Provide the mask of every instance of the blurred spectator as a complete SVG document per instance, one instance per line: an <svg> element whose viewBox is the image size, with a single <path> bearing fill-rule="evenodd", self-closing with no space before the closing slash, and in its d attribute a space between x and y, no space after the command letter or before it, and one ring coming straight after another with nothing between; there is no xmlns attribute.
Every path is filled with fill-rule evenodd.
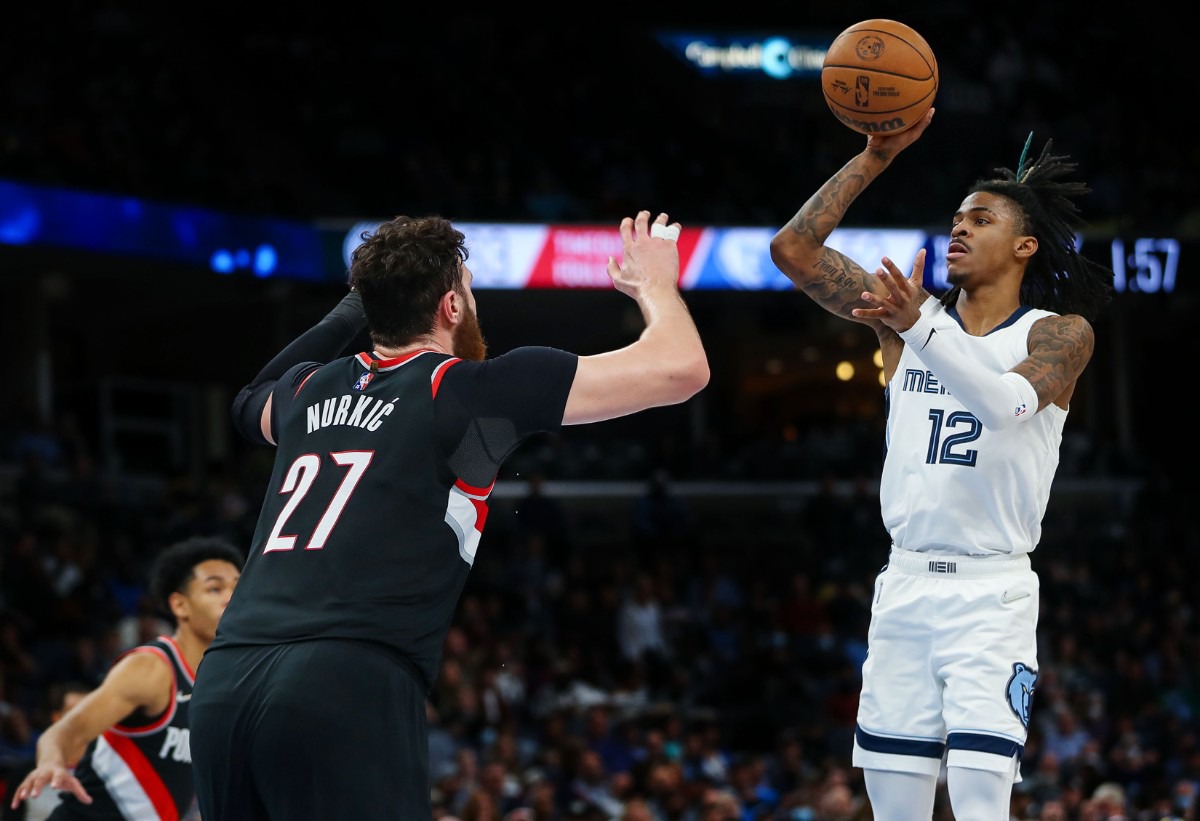
<svg viewBox="0 0 1200 821"><path fill-rule="evenodd" d="M788 593L781 603L778 612L779 629L789 638L789 643L804 658L811 657L822 644L829 641L831 629L826 605L813 591L810 573L801 570L792 575Z"/></svg>
<svg viewBox="0 0 1200 821"><path fill-rule="evenodd" d="M635 500L632 512L631 532L633 550L640 555L659 551L668 551L685 543L691 532L691 525L687 505L672 491L670 474L663 468L654 471L646 485L645 492Z"/></svg>
<svg viewBox="0 0 1200 821"><path fill-rule="evenodd" d="M1095 789L1090 800L1081 813L1081 821L1128 821L1126 798L1125 790L1118 784L1114 782L1105 782Z"/></svg>
<svg viewBox="0 0 1200 821"><path fill-rule="evenodd" d="M1073 762L1080 757L1091 738L1090 733L1082 726L1070 707L1059 703L1045 719L1042 735L1045 754L1053 755L1059 762Z"/></svg>
<svg viewBox="0 0 1200 821"><path fill-rule="evenodd" d="M741 806L741 818L750 821L772 818L780 801L780 792L768 781L765 759L761 754L745 754L734 761L730 774L730 793Z"/></svg>
<svg viewBox="0 0 1200 821"><path fill-rule="evenodd" d="M6 769L21 761L31 753L35 739L33 728L25 710L12 701L5 678L0 674L0 769Z"/></svg>
<svg viewBox="0 0 1200 821"><path fill-rule="evenodd" d="M661 687L666 675L671 655L663 630L663 616L657 596L654 580L648 573L640 572L633 579L632 588L624 592L617 614L617 643L625 659L642 668L652 690Z"/></svg>
<svg viewBox="0 0 1200 821"><path fill-rule="evenodd" d="M599 753L591 749L580 749L577 769L570 785L570 794L574 800L599 810L606 819L621 815L622 803L614 792L610 773L606 771Z"/></svg>

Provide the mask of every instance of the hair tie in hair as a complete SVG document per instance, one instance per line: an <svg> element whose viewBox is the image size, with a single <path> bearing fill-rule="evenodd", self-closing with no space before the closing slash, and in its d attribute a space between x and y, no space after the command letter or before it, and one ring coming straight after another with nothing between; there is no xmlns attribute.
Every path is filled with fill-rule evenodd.
<svg viewBox="0 0 1200 821"><path fill-rule="evenodd" d="M1025 165L1033 137L1033 132L1031 131L1028 136L1020 157L1017 169L1016 177L1018 183L1023 183L1025 178L1032 169L1026 169Z"/></svg>

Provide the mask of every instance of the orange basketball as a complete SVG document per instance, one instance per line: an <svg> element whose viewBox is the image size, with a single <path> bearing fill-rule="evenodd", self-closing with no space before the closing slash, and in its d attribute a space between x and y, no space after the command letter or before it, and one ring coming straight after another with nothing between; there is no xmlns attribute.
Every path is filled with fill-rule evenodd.
<svg viewBox="0 0 1200 821"><path fill-rule="evenodd" d="M822 92L829 107L840 121L853 130L867 135L897 133L912 127L932 105L937 91L939 78L935 55L926 40L908 25L890 19L870 19L852 25L835 38L825 56L821 73Z"/></svg>

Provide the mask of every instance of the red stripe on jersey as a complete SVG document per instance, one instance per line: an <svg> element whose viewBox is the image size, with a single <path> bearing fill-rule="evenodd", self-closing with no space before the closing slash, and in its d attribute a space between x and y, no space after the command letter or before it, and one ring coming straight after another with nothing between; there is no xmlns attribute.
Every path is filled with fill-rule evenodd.
<svg viewBox="0 0 1200 821"><path fill-rule="evenodd" d="M431 383L432 397L436 398L437 393L440 386L441 381L449 367L461 361L459 358L452 358L442 363L436 368L431 377Z"/></svg>
<svg viewBox="0 0 1200 821"><path fill-rule="evenodd" d="M189 682L194 684L195 676L195 672L191 667L178 644L174 638L169 636L159 636L159 640L168 644L171 648L181 668L186 672Z"/></svg>
<svg viewBox="0 0 1200 821"><path fill-rule="evenodd" d="M482 534L487 520L489 509L486 501L472 498L471 501L476 510L476 515L475 530Z"/></svg>
<svg viewBox="0 0 1200 821"><path fill-rule="evenodd" d="M162 821L178 821L178 810L168 790L151 763L137 746L127 737L107 730L104 734L105 739L129 768L155 809L158 818Z"/></svg>
<svg viewBox="0 0 1200 821"><path fill-rule="evenodd" d="M419 349L391 358L381 359L374 357L370 352L362 352L355 355L359 362L366 367L370 367L373 363L377 370L388 370L399 366L425 353L437 353L432 349Z"/></svg>
<svg viewBox="0 0 1200 821"><path fill-rule="evenodd" d="M177 690L175 673L175 669L166 653L157 647L149 646L139 646L127 651L117 658L122 658L133 653L151 653L163 660L171 670L171 688L168 706L160 717L149 724L137 726L120 724L113 725L112 730L123 735L142 735L162 729L172 720L176 710L176 694Z"/></svg>
<svg viewBox="0 0 1200 821"><path fill-rule="evenodd" d="M469 496L487 498L495 487L495 478L492 483L485 488L475 487L467 484L461 479L457 479L455 485L460 491Z"/></svg>
<svg viewBox="0 0 1200 821"><path fill-rule="evenodd" d="M307 382L319 369L319 367L312 370L302 381L295 391L293 398L297 396Z"/></svg>
<svg viewBox="0 0 1200 821"><path fill-rule="evenodd" d="M467 497L475 509L476 513L476 519L474 525L475 530L482 533L484 529L489 511L487 500L495 485L495 479L487 488L477 488L469 485L460 479L455 481L455 487Z"/></svg>

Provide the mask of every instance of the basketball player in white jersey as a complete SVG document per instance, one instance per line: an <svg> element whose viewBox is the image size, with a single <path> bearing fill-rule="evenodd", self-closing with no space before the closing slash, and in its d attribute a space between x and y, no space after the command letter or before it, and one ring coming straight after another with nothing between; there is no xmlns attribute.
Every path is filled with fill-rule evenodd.
<svg viewBox="0 0 1200 821"><path fill-rule="evenodd" d="M932 122L932 108L916 126L898 134L868 136L866 147L823 185L771 241L772 260L794 284L830 313L873 327L880 342L886 382L886 453L880 487L881 514L892 541L887 565L876 580L852 761L862 769L875 821L930 819L942 764L955 818L1006 820L1026 737L1038 672L1036 646L1039 583L1028 556L1037 547L1072 393L1094 350L1092 320L1111 295L1112 272L1077 255L1073 230L1081 223L1073 198L1089 189L1065 178L1076 166L1044 148L1038 158L1029 157L1030 137L1016 170L996 169L997 177L976 181L954 213L946 258L950 291L935 300L921 287L925 251L919 250L910 279L888 258L872 273L825 243L852 203Z"/></svg>

